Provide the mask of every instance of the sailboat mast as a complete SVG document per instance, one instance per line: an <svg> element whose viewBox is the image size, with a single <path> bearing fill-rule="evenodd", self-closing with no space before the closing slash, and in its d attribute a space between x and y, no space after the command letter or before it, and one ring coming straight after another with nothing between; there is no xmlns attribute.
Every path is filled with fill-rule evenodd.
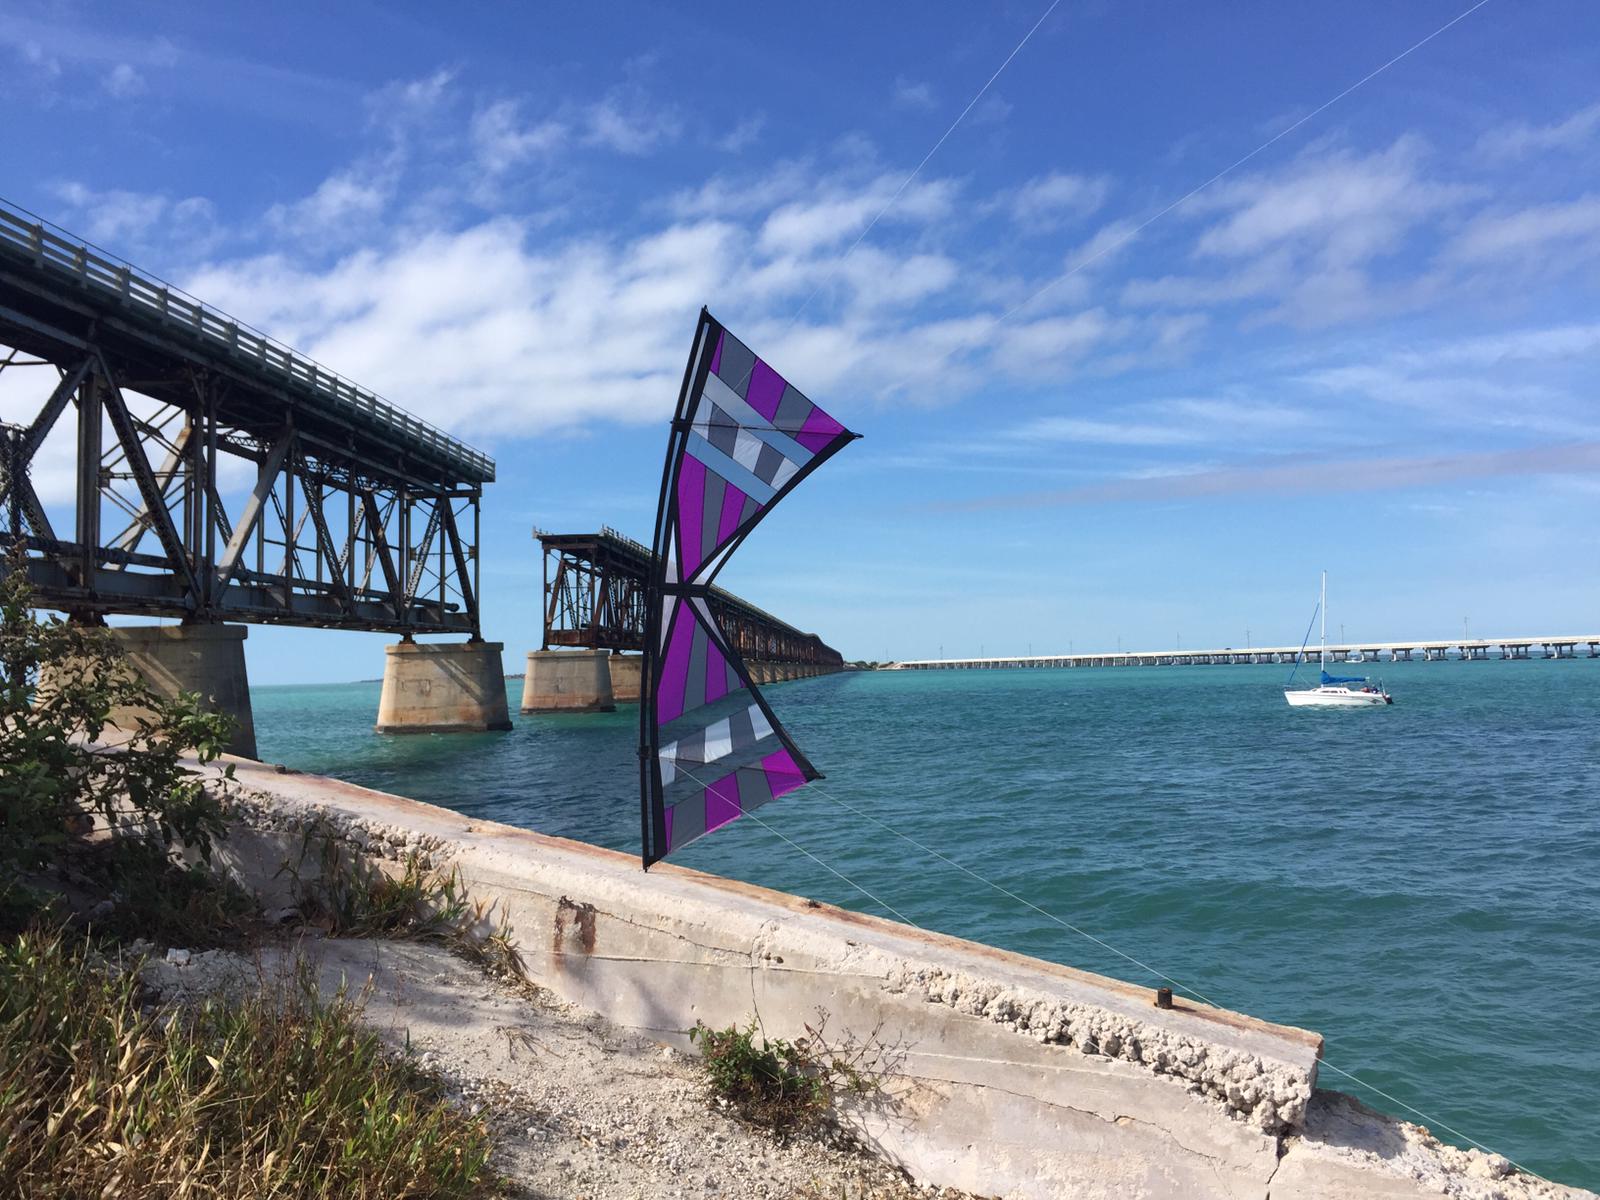
<svg viewBox="0 0 1600 1200"><path fill-rule="evenodd" d="M1326 573L1324 569L1321 574L1321 593L1319 607L1321 615L1321 641L1320 662L1322 671L1326 671Z"/></svg>

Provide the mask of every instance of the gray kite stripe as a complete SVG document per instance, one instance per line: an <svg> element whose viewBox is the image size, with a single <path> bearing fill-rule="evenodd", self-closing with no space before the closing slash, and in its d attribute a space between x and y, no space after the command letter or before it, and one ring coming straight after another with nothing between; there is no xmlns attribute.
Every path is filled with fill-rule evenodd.
<svg viewBox="0 0 1600 1200"><path fill-rule="evenodd" d="M711 444L731 457L735 454L738 435L738 422L722 408L712 402L710 416L708 420L707 439Z"/></svg>
<svg viewBox="0 0 1600 1200"><path fill-rule="evenodd" d="M742 398L747 396L756 355L729 333L724 333L721 356L715 374Z"/></svg>
<svg viewBox="0 0 1600 1200"><path fill-rule="evenodd" d="M773 423L779 427L794 433L802 429L815 407L805 396L792 387L786 385Z"/></svg>
<svg viewBox="0 0 1600 1200"><path fill-rule="evenodd" d="M741 809L746 812L770 802L773 798L769 782L765 772L758 767L740 768L737 772Z"/></svg>
<svg viewBox="0 0 1600 1200"><path fill-rule="evenodd" d="M700 547L702 563L711 556L718 542L718 531L724 499L727 489L727 481L711 472L707 472L701 517L702 526Z"/></svg>
<svg viewBox="0 0 1600 1200"><path fill-rule="evenodd" d="M764 445L758 456L755 468L755 474L765 482L772 484L780 467L786 460L783 455L769 445Z"/></svg>
<svg viewBox="0 0 1600 1200"><path fill-rule="evenodd" d="M684 612L679 619L693 619L691 649L683 710L687 712L705 705L706 658L708 651L709 636L699 620L691 617L689 612Z"/></svg>

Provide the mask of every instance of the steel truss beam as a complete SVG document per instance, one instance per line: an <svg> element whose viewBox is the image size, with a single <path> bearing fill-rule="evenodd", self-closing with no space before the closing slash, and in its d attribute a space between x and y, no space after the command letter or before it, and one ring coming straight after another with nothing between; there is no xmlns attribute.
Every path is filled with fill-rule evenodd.
<svg viewBox="0 0 1600 1200"><path fill-rule="evenodd" d="M567 535L539 534L545 558L545 594L543 647L564 646L631 651L643 650L646 624L645 592L651 555L649 548L606 529L599 534ZM746 660L833 666L842 666L842 656L814 634L805 633L724 590L712 588L706 602L733 645Z"/></svg>
<svg viewBox="0 0 1600 1200"><path fill-rule="evenodd" d="M0 310L0 373L30 368L39 385L40 407L29 422L0 427L0 553L20 543L41 604L93 619L111 613L171 616L195 622L236 621L399 632L480 634L476 543L481 484L427 471L415 462L373 461L339 440L305 428L292 405L242 421L234 383L196 363L142 359L80 335L11 323ZM76 414L76 488L47 506L36 485L46 442L61 448L73 443L67 429L56 430L70 409ZM139 389L161 382L159 401Z"/></svg>

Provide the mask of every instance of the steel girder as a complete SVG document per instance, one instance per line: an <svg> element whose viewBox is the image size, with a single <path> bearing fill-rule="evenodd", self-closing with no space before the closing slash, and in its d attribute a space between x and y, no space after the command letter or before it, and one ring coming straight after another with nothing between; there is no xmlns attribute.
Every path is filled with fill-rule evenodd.
<svg viewBox="0 0 1600 1200"><path fill-rule="evenodd" d="M241 396L237 381L181 356L140 355L75 331L10 323L0 304L0 384L14 411L18 394L37 402L19 423L0 424L0 551L21 545L41 604L93 620L114 613L175 617L194 622L232 621L414 633L480 633L477 539L482 482L463 482L412 461L368 460L350 438L344 444L285 404L275 413ZM74 464L71 495L62 478L68 459Z"/></svg>
<svg viewBox="0 0 1600 1200"><path fill-rule="evenodd" d="M542 545L545 568L543 648L556 646L629 651L643 650L646 622L645 597L651 554L647 547L608 528L596 534L554 534L535 532ZM816 636L799 630L721 588L713 588L707 598L709 608L734 646L747 661L764 661L841 667L842 656Z"/></svg>

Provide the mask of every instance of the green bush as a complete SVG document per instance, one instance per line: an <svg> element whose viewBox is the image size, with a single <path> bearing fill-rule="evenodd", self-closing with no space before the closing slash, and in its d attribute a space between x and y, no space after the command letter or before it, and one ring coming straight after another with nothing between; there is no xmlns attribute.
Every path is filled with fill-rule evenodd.
<svg viewBox="0 0 1600 1200"><path fill-rule="evenodd" d="M493 1178L488 1169L489 1135L483 1122L450 1106L426 1077L385 1055L377 1036L359 1027L356 1007L342 993L330 1003L319 1003L309 979L238 1002L213 1001L191 1011L143 1011L137 973L112 975L86 958L86 946L59 933L29 933L0 947L0 1177L20 1194L47 1200L94 1196L134 1200L177 1197L386 1200L477 1195Z"/></svg>
<svg viewBox="0 0 1600 1200"><path fill-rule="evenodd" d="M782 1133L814 1131L830 1122L838 1094L865 1094L875 1089L870 1076L860 1068L861 1053L837 1054L823 1042L820 1030L807 1028L811 1037L794 1042L764 1037L754 1019L748 1026L713 1030L700 1021L689 1032L690 1041L699 1048L712 1092L749 1122Z"/></svg>
<svg viewBox="0 0 1600 1200"><path fill-rule="evenodd" d="M203 711L198 696L160 697L126 662L106 630L53 619L37 620L31 610L32 597L20 557L13 556L0 567L0 890L7 890L21 874L67 865L91 843L95 829L118 828L128 841L145 840L167 850L177 843L196 848L205 858L223 826L217 803L182 759L193 752L202 764L211 762L224 750L233 727L229 716ZM123 745L113 752L97 745L116 711L137 714L122 718Z"/></svg>

